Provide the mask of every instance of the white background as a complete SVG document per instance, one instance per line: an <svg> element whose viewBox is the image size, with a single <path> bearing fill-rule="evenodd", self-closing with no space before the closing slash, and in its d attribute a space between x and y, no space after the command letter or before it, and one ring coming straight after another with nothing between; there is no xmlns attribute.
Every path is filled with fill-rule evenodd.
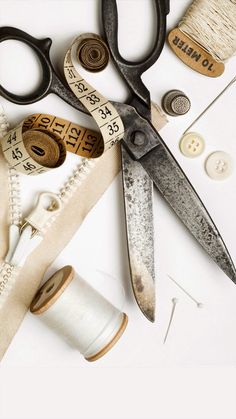
<svg viewBox="0 0 236 419"><path fill-rule="evenodd" d="M236 287L201 249L157 193L154 198L155 218L157 305L157 319L154 325L147 322L136 306L130 284L126 245L121 176L119 175L87 218L72 241L54 263L47 275L66 264L70 264L101 291L113 288L109 295L113 301L119 300L119 282L126 291L125 310L129 316L129 325L124 335L113 350L95 364L90 364L32 315L27 315L2 362L0 370L0 419L101 419L191 419L236 419L235 391L236 333L234 324L236 316ZM235 57L227 63L225 73L218 79L210 79L192 71L176 58L166 45L160 59L143 77L155 102L160 103L163 94L173 88L181 89L191 98L192 109L185 117L169 118L169 125L162 130L162 135L208 208L221 232L236 264L235 205L235 188L236 172L225 182L216 182L209 179L204 171L204 160L211 151L224 150L236 158L235 126L235 85L195 127L206 139L206 149L202 156L193 160L182 157L178 147L179 139L186 128L235 75ZM84 32L100 32L99 0L57 1L9 1L0 1L0 26L16 26L39 38L50 36L53 40L51 58L56 68L61 68L63 55L74 36ZM154 13L149 0L119 0L119 39L121 52L129 59L139 59L152 44L154 27ZM0 80L5 87L17 93L24 93L36 86L40 76L37 63L26 46L9 41L0 45ZM53 113L88 126L94 126L90 118L75 111L52 95L31 106L18 106L1 99L12 126L28 115L37 112ZM22 178L24 207L27 212L36 197L36 191L56 190L76 162L75 156L69 156L67 163L55 172L32 179ZM107 98L124 101L128 93L114 66L95 76L85 75ZM186 0L171 1L171 12L168 18L168 28L174 28L190 2ZM167 278L167 274L171 275L205 306L201 310ZM172 297L179 298L172 327L167 342L162 344L170 314ZM96 270L102 270L115 277L117 281L102 280Z"/></svg>

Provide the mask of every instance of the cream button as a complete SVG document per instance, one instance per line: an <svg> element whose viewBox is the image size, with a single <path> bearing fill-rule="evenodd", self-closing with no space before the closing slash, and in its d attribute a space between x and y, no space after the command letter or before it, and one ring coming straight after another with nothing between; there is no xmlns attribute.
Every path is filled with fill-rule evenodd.
<svg viewBox="0 0 236 419"><path fill-rule="evenodd" d="M215 180L223 180L229 177L232 172L233 168L233 163L231 158L230 155L225 152L221 151L217 151L208 156L208 157L205 162L205 170L209 177Z"/></svg>
<svg viewBox="0 0 236 419"><path fill-rule="evenodd" d="M182 153L184 155L191 158L196 157L202 154L203 150L204 150L205 144L203 137L197 133L193 132L189 132L189 133L184 134L180 141L180 142L179 146Z"/></svg>

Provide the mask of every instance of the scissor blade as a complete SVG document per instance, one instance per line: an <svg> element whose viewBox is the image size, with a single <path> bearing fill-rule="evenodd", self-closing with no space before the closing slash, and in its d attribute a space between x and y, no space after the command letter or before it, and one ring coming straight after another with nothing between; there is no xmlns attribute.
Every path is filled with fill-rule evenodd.
<svg viewBox="0 0 236 419"><path fill-rule="evenodd" d="M143 168L138 162L133 160L123 146L121 146L124 198L126 217L127 240L130 265L131 282L136 300L142 312L150 321L154 322L155 318L155 288L154 249L153 207L153 182Z"/></svg>
<svg viewBox="0 0 236 419"><path fill-rule="evenodd" d="M218 230L199 197L171 154L161 143L153 149L139 160L142 165L150 176L155 185L166 200L189 230L211 257L226 274L236 283L236 271L230 255L222 238Z"/></svg>

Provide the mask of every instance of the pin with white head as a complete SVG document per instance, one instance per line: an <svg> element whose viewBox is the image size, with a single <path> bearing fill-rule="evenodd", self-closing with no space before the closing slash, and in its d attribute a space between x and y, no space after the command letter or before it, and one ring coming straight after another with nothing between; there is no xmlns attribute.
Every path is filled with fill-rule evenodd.
<svg viewBox="0 0 236 419"><path fill-rule="evenodd" d="M177 303L178 303L178 298L174 297L173 299L172 297L172 309L168 325L164 339L163 344L165 344L169 333L170 329L173 319Z"/></svg>
<svg viewBox="0 0 236 419"><path fill-rule="evenodd" d="M177 285L192 301L194 301L197 307L198 308L202 308L204 306L203 303L202 303L198 301L187 291L173 278L169 275L167 275L169 279Z"/></svg>

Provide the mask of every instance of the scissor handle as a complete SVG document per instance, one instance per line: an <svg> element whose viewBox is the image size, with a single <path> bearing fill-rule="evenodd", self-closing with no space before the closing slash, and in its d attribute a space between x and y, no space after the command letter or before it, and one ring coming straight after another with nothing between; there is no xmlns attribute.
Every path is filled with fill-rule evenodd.
<svg viewBox="0 0 236 419"><path fill-rule="evenodd" d="M11 27L0 27L0 42L8 40L15 40L20 41L28 45L36 54L41 64L43 76L40 84L34 92L26 95L17 95L8 91L0 84L0 94L6 99L16 104L25 105L37 102L50 93L55 93L65 101L76 109L86 113L87 112L81 103L60 79L56 73L51 63L49 54L52 41L50 38L41 39L37 39L25 32L17 28Z"/></svg>
<svg viewBox="0 0 236 419"><path fill-rule="evenodd" d="M141 75L156 62L163 48L166 34L166 16L169 12L169 0L155 0L156 13L157 19L157 30L155 43L153 48L145 58L136 62L132 62L125 59L120 54L118 46L118 19L117 4L116 0L102 0L102 13L103 25L107 42L109 46L112 57L127 83L131 91L149 106L149 93L147 89L141 81Z"/></svg>
<svg viewBox="0 0 236 419"><path fill-rule="evenodd" d="M35 102L41 99L46 96L49 92L51 86L52 80L52 71L51 66L49 60L49 53L50 47L52 42L50 38L39 40L22 31L19 29L12 27L0 27L0 42L8 40L15 40L20 41L26 44L33 49L37 56L39 60L42 67L43 75L42 80L39 86L34 92L26 95L17 95L8 91L0 84L0 93L3 97L12 102L18 104L30 104Z"/></svg>

